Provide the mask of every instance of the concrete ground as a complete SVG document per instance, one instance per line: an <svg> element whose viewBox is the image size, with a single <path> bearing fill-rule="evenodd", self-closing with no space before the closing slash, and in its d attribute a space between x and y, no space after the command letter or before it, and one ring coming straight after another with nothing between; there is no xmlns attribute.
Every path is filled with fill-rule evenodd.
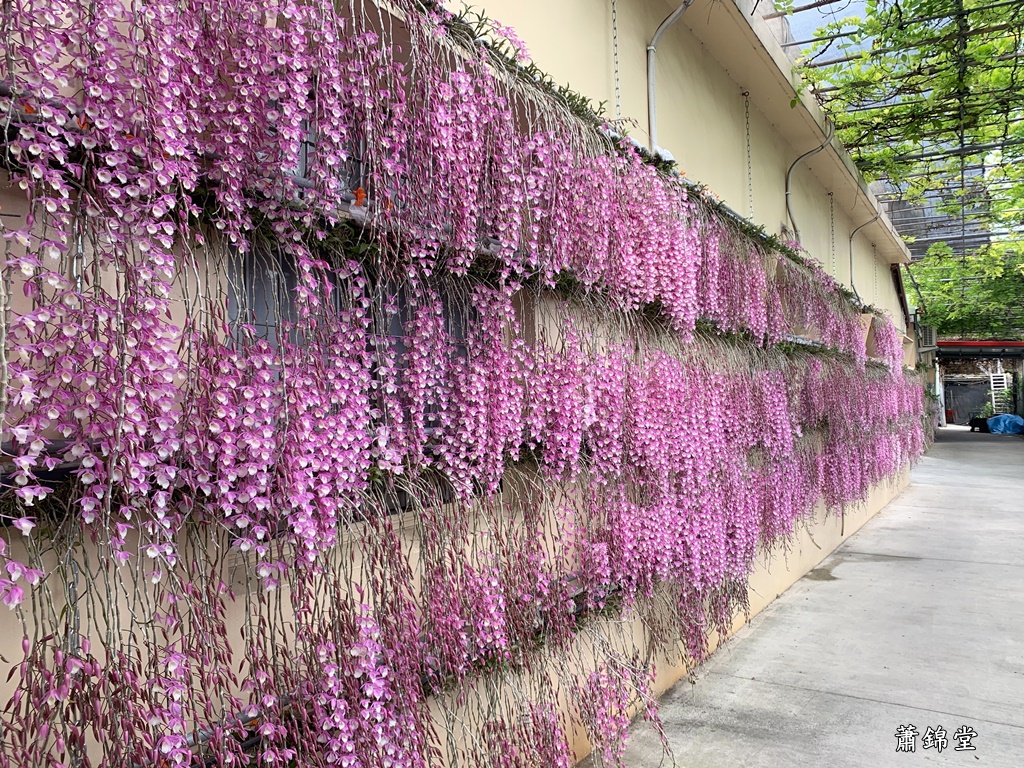
<svg viewBox="0 0 1024 768"><path fill-rule="evenodd" d="M966 428L941 429L936 444L914 470L910 487L818 567L758 615L699 670L696 683L680 682L662 701L661 714L676 765L685 768L879 768L925 764L1024 767L1024 439L968 432ZM671 764L651 727L637 722L624 761L626 766L642 768ZM917 733L915 753L897 753L896 728L911 725ZM922 749L922 735L941 726L949 743L945 750ZM965 726L975 730L974 751L955 751L954 733Z"/></svg>

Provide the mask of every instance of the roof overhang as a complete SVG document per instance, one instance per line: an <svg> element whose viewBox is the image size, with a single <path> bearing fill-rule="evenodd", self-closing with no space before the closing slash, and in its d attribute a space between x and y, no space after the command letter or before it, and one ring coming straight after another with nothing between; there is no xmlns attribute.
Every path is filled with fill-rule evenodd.
<svg viewBox="0 0 1024 768"><path fill-rule="evenodd" d="M790 143L794 158L822 143L827 117L810 91L793 87L799 80L791 60L772 31L772 22L756 12L759 0L698 0L682 20L702 42L708 51L750 94L750 99ZM891 263L910 263L910 252L879 201L871 191L839 139L833 138L827 150L807 160L806 165L824 187L841 199L855 201L849 209L854 227L867 224L857 236L875 244L878 255Z"/></svg>
<svg viewBox="0 0 1024 768"><path fill-rule="evenodd" d="M938 358L943 359L982 358L1024 358L1024 341L986 340L941 340L937 341L938 349Z"/></svg>

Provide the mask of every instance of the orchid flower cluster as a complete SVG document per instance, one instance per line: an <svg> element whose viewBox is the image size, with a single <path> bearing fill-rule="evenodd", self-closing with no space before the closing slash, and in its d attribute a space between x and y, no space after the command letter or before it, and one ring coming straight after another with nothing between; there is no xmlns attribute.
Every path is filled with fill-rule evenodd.
<svg viewBox="0 0 1024 768"><path fill-rule="evenodd" d="M582 725L605 763L619 762L629 718L639 707L654 718L648 671L621 662L625 622L602 622L608 613L645 623L646 653L699 661L744 605L755 558L785 543L821 499L839 511L906 467L925 447L923 389L902 371L899 335L887 319L873 321L879 363L868 360L859 311L815 264L742 229L700 192L649 164L629 141L581 119L433 2L335 3L303 0L126 3L121 0L14 0L3 7L0 109L3 170L27 199L20 215L4 221L3 475L0 598L22 621L22 658L2 696L0 767L290 764L307 766L570 765L569 734ZM778 344L795 333L821 339L815 349Z"/></svg>
<svg viewBox="0 0 1024 768"><path fill-rule="evenodd" d="M876 315L872 319L871 329L875 347L876 357L884 362L895 372L901 369L904 356L903 340L894 325L882 316Z"/></svg>

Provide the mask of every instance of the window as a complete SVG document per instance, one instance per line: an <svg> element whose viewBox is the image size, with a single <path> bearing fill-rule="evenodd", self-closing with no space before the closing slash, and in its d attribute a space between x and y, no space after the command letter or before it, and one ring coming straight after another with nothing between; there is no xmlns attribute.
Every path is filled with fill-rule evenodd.
<svg viewBox="0 0 1024 768"><path fill-rule="evenodd" d="M294 259L274 243L258 239L246 254L235 252L229 263L228 314L233 336L266 341L272 348L278 349L283 338L292 343L302 343L295 325L298 319L296 296L299 278ZM398 373L407 367L407 339L417 310L416 299L408 285L396 279L378 277L370 268L367 272L367 297L370 301L373 317L368 344L372 359L381 360L386 344L393 352ZM467 336L474 312L467 295L457 285L444 281L431 286L441 302L445 330L449 336L456 356L464 358L468 355ZM343 289L335 272L329 269L327 277L333 284L332 303L334 310L340 312Z"/></svg>
<svg viewBox="0 0 1024 768"><path fill-rule="evenodd" d="M256 243L246 254L234 253L229 266L229 299L228 306L229 320L234 331L248 330L257 338L267 341L272 347L277 348L282 330L296 320L295 291L298 284L294 261L277 246L265 243Z"/></svg>
<svg viewBox="0 0 1024 768"><path fill-rule="evenodd" d="M333 169L337 174L341 183L348 191L350 200L361 206L365 206L367 199L373 197L373 191L370 187L370 175L367 171L367 144L360 132L355 130L349 137L344 164ZM293 199L300 201L306 198L306 190L314 186L311 179L318 138L315 118L307 117L302 119L299 126L300 136L298 143L296 162L294 166L281 168L281 173L296 186ZM268 115L273 116L278 114L279 105L278 101L271 101L268 106ZM271 136L276 136L280 130L272 125L267 129Z"/></svg>

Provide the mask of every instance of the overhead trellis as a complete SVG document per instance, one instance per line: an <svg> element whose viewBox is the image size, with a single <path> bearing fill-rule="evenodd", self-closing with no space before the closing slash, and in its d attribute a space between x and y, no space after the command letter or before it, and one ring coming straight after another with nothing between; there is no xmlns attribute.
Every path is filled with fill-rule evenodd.
<svg viewBox="0 0 1024 768"><path fill-rule="evenodd" d="M846 5L847 11L863 11L863 16L847 16L835 11L812 38L785 43L801 50L800 66L807 82L836 125L839 136L868 180L881 183L880 198L889 205L889 214L916 258L941 255L948 265L958 256L958 270L935 279L957 282L956 291L942 284L942 301L946 306L958 295L963 303L971 301L968 284L986 278L970 272L971 257L983 252L1012 266L1024 236L1024 97L1024 3L1019 0L872 0ZM1018 310L1024 303L1024 277L1003 307L991 310L1002 317L986 324L1017 336L1024 332ZM832 12L838 4L820 2L781 11L782 16L827 7ZM970 335L974 330L960 322L956 333ZM929 291L928 280L923 283L925 308Z"/></svg>

